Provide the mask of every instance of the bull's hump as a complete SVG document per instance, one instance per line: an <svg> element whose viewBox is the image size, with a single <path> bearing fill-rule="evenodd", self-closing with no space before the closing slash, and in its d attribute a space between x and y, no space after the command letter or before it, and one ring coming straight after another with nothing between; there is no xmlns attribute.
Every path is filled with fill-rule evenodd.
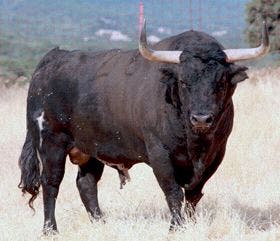
<svg viewBox="0 0 280 241"><path fill-rule="evenodd" d="M190 30L174 36L164 39L156 44L154 47L157 50L181 50L183 51L187 46L200 45L216 44L222 47L216 39L209 35L203 32L198 31Z"/></svg>

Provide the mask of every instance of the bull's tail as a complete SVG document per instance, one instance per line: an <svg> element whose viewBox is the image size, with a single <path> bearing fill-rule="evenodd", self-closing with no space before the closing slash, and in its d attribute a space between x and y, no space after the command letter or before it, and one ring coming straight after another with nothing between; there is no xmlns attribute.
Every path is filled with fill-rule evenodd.
<svg viewBox="0 0 280 241"><path fill-rule="evenodd" d="M32 196L29 200L29 205L33 210L33 202L36 198L39 192L39 189L41 184L40 177L40 164L38 159L37 154L30 131L27 131L26 137L19 160L19 166L21 170L21 177L20 182L18 186L22 191L24 194L27 192L31 194Z"/></svg>

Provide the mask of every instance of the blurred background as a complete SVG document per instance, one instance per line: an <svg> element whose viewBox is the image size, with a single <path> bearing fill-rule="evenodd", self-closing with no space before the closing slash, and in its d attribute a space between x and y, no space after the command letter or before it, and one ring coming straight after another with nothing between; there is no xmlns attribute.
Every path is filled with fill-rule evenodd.
<svg viewBox="0 0 280 241"><path fill-rule="evenodd" d="M260 67L276 65L280 63L279 51L280 47L280 0L237 0L233 1L221 0L125 0L118 1L112 0L69 0L65 1L47 0L0 0L0 79L8 86L18 83L27 83L36 65L45 53L56 46L70 50L79 49L97 50L102 49L118 48L129 49L137 47L139 18L139 6L143 4L144 12L148 25L148 39L151 43L155 43L168 36L192 29L206 32L218 39L226 48L235 48L253 46L258 46L260 38L259 34L262 20L267 18L272 44L272 51L270 55L260 61L254 61L254 66Z"/></svg>

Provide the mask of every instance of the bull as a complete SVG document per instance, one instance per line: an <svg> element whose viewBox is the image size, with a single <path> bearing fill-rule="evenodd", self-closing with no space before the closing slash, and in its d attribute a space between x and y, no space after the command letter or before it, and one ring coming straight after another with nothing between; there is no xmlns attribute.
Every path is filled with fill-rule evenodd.
<svg viewBox="0 0 280 241"><path fill-rule="evenodd" d="M144 162L151 167L160 187L164 193L171 213L171 230L183 224L185 215L181 214L183 203L185 199L187 216L192 217L195 207L203 195L202 189L207 180L213 175L223 159L226 149L227 140L232 130L234 111L232 96L238 83L247 78L246 67L233 64L238 61L251 59L265 55L269 50L269 39L265 22L262 28L262 42L259 47L246 49L226 49L212 37L203 32L189 31L164 39L151 49L146 42L146 24L142 29L138 50L113 50L97 52L79 51L67 51L56 48L47 53L39 63L32 77L27 98L27 134L19 160L21 174L20 187L23 193L29 192L32 196L28 202L31 208L42 184L44 211L44 233L57 231L55 216L55 204L65 169L66 157L79 166L76 182L83 204L93 219L99 219L103 216L98 203L97 184L101 177L105 164L118 170L122 186L129 179L128 170L135 164Z"/></svg>

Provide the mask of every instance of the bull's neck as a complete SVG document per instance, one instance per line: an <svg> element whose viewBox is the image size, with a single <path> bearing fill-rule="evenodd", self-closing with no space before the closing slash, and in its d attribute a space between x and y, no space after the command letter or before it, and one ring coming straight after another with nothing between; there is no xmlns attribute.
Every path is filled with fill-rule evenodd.
<svg viewBox="0 0 280 241"><path fill-rule="evenodd" d="M221 117L217 119L217 123L214 129L208 133L202 134L197 134L193 132L187 128L183 127L182 131L184 131L186 140L186 147L188 154L189 159L195 162L199 160L204 160L205 162L209 162L206 160L212 160L214 154L215 156L215 151L219 150L221 146L225 144L232 130L233 122L233 104L231 98L225 106L221 112L220 116ZM182 120L181 118L181 123L186 123ZM215 146L215 148L212 147Z"/></svg>

